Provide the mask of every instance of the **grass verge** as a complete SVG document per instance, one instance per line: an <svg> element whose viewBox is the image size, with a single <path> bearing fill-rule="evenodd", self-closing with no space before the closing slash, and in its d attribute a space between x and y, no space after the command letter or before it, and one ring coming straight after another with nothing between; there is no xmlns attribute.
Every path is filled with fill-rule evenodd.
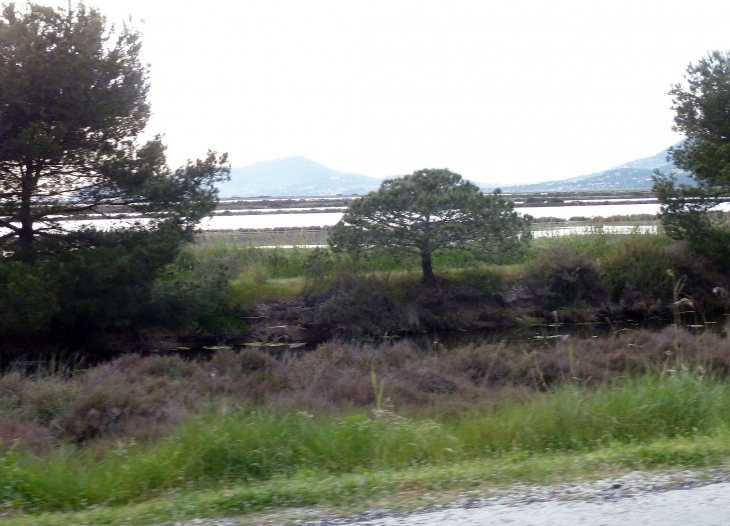
<svg viewBox="0 0 730 526"><path fill-rule="evenodd" d="M636 381L620 381L591 388L570 384L547 393L536 393L527 401L510 400L480 413L413 418L377 409L368 414L320 414L262 409L213 412L188 420L168 439L145 445L124 441L104 450L66 446L40 456L10 450L0 461L0 494L8 516L13 512L35 514L12 519L18 524L79 524L124 523L143 524L186 517L257 513L271 509L323 505L344 508L426 490L450 491L481 485L490 486L521 482L551 482L615 470L640 467L721 465L730 455L730 384L681 370L661 377L648 376ZM76 511L73 515L45 514L45 512Z"/></svg>
<svg viewBox="0 0 730 526"><path fill-rule="evenodd" d="M45 513L23 516L6 506L0 518L5 526L108 525L147 525L196 518L236 517L243 523L265 523L267 519L281 521L280 513L290 509L318 507L315 509L297 509L291 516L314 516L325 513L356 513L374 505L403 510L425 505L421 497L425 493L439 492L442 501L453 500L458 492L469 491L476 495L489 495L491 490L515 483L552 484L579 479L594 480L635 470L671 468L705 468L726 465L730 457L730 443L725 436L657 440L644 444L616 445L589 452L528 454L524 452L513 452L498 458L473 460L438 466L419 466L398 470L386 469L336 475L319 471L303 471L292 477L277 477L262 483L231 485L215 490L172 492L146 502L115 507L95 506L85 510L69 513Z"/></svg>

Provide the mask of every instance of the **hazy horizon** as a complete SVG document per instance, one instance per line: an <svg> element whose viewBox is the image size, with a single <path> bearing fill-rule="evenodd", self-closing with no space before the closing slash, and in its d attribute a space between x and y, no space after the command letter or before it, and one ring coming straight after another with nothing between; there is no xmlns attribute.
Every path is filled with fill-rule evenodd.
<svg viewBox="0 0 730 526"><path fill-rule="evenodd" d="M306 0L212 0L204 6L158 0L88 0L114 22L131 15L143 38L142 60L151 63L151 101L153 113L147 134L163 133L172 167L205 154L208 148L229 152L233 167L290 156L303 156L340 171L384 178L426 167L446 167L476 182L517 184L568 178L593 173L657 153L681 138L672 131L670 84L681 82L687 65L700 59L711 49L729 49L725 20L730 19L730 4L699 0L690 6L671 0L617 1L602 5L575 0L492 2L472 0Z"/></svg>
<svg viewBox="0 0 730 526"><path fill-rule="evenodd" d="M416 168L410 172L399 174L394 174L383 176L376 176L363 173L345 171L333 166L329 166L314 159L301 155L292 155L271 159L265 159L240 166L233 164L232 169L245 169L255 165L300 158L339 172L360 175L382 180L390 178L401 177L411 173L416 170L424 168L448 168L446 167L425 167ZM660 151L645 155L636 159L628 159L622 162L612 166L608 166L590 173L572 175L570 176L531 181L529 184L563 180L611 170L632 162L650 158L660 154L672 145L668 145L667 147ZM493 181L474 181L483 184L493 184L507 186L511 186L524 183L514 183L506 181L501 181L495 178ZM466 179L473 180L462 174Z"/></svg>

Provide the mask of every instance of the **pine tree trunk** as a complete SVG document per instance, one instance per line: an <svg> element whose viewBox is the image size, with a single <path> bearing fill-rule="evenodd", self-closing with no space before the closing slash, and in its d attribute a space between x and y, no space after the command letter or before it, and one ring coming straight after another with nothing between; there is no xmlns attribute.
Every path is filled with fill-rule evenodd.
<svg viewBox="0 0 730 526"><path fill-rule="evenodd" d="M18 233L18 245L23 253L21 257L28 258L31 256L34 242L33 221L31 205L32 195L32 186L33 182L30 175L30 168L28 168L28 173L25 173L21 185L21 199L18 219L22 228Z"/></svg>
<svg viewBox="0 0 730 526"><path fill-rule="evenodd" d="M431 257L430 252L423 252L422 250L421 256L422 270L423 274L422 279L424 283L431 284L435 283L435 276L433 272Z"/></svg>

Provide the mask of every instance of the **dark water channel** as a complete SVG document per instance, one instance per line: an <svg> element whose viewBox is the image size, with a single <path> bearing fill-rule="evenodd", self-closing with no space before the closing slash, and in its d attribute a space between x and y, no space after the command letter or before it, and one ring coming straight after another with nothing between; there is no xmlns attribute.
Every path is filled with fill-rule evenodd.
<svg viewBox="0 0 730 526"><path fill-rule="evenodd" d="M584 323L563 323L531 324L519 326L462 330L458 329L389 335L376 339L353 339L346 342L355 345L379 345L406 340L424 352L437 352L459 347L501 343L518 348L541 346L555 346L562 340L575 338L582 339L607 337L636 330L651 330L658 331L673 324L666 319L653 319L640 322L625 321L619 322L611 321ZM31 355L9 355L0 351L0 372L15 370L31 373L42 371L48 373L81 370L113 360L124 354L133 352L146 356L158 355L167 356L177 356L191 360L208 360L217 352L224 350L240 351L249 348L254 348L278 357L288 353L299 354L314 350L322 341L249 341L245 337L234 340L222 342L209 339L189 340L175 346L156 347L153 342L145 342L128 351L98 352L88 348L76 352L59 350ZM716 319L693 325L685 325L686 330L696 333L709 331L724 336L730 323L730 313Z"/></svg>
<svg viewBox="0 0 730 526"><path fill-rule="evenodd" d="M526 347L555 345L559 341L572 338L583 339L614 336L621 333L642 330L659 331L673 323L665 319L650 319L640 322L607 320L602 322L529 324L511 327L479 329L438 331L388 337L378 341L405 339L411 340L420 348L427 350L446 349L474 345L503 343L508 346ZM717 319L705 321L699 324L683 325L688 331L695 333L708 332L724 335L730 313ZM373 344L378 342L370 340Z"/></svg>

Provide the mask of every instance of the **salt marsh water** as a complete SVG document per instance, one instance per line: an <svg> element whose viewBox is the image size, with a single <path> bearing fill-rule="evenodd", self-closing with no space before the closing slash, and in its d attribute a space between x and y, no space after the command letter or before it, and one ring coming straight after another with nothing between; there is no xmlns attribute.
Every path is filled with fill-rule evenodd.
<svg viewBox="0 0 730 526"><path fill-rule="evenodd" d="M342 217L342 212L320 212L314 210L310 213L269 213L249 215L217 215L203 220L200 224L201 230L245 230L289 227L296 228L331 226L337 223ZM603 204L597 205L528 207L518 208L517 211L522 214L528 214L536 218L553 217L566 220L575 217L608 217L622 215L658 214L659 210L659 203L627 203L612 205ZM92 226L102 230L130 224L132 219L92 219L90 220L71 220L62 222L65 228L76 229L85 226ZM730 211L730 203L725 203L717 209ZM144 223L146 219L136 219Z"/></svg>
<svg viewBox="0 0 730 526"><path fill-rule="evenodd" d="M302 228L310 226L331 226L337 223L342 217L342 213L313 213L298 214L276 214L215 216L205 219L201 224L201 228L205 230L261 229L266 228L289 227ZM551 217L566 219L577 216L586 217L625 215L654 214L659 212L659 204L647 204L587 205L574 206L526 207L516 209L520 214L528 214L536 218Z"/></svg>
<svg viewBox="0 0 730 526"><path fill-rule="evenodd" d="M601 216L604 217L609 217L617 215L626 215L657 214L659 211L659 203L649 203L639 204L631 203L633 204L599 205L592 205L588 204L576 206L523 207L515 209L522 214L529 214L536 218L549 217L554 217L567 220L573 217L585 217L589 218Z"/></svg>
<svg viewBox="0 0 730 526"><path fill-rule="evenodd" d="M205 219L201 224L201 228L205 230L212 230L259 229L266 228L289 227L302 228L310 226L331 226L337 223L342 217L342 213L328 213L315 212L299 214L276 214L215 216ZM516 209L520 214L529 214L536 218L551 217L566 219L576 216L589 217L623 215L656 214L659 210L659 204L586 205L581 206L527 207Z"/></svg>

